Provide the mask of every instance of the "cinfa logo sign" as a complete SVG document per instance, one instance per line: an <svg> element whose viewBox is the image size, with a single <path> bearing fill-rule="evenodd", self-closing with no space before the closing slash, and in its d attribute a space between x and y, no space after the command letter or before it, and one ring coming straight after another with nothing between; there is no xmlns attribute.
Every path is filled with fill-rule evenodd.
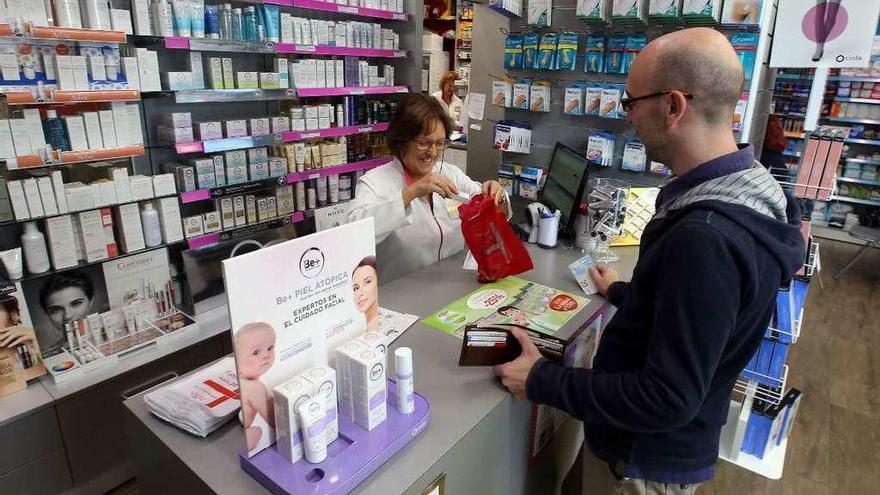
<svg viewBox="0 0 880 495"><path fill-rule="evenodd" d="M863 61L863 58L859 55L846 56L841 54L842 55L838 55L835 59L838 63L847 62L859 62Z"/></svg>

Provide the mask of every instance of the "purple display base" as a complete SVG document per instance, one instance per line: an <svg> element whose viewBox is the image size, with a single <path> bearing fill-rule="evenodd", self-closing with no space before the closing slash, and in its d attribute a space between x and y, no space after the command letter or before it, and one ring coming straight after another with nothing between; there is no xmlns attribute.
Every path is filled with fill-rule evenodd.
<svg viewBox="0 0 880 495"><path fill-rule="evenodd" d="M406 416L398 411L396 403L396 384L389 379L386 392L387 420L369 432L342 415L339 416L339 438L328 447L328 458L321 463L311 464L304 459L290 465L272 446L249 459L246 453L240 454L240 463L243 469L272 493L278 495L338 495L347 494L426 429L429 421L430 411L429 401L419 394L415 393L415 412Z"/></svg>

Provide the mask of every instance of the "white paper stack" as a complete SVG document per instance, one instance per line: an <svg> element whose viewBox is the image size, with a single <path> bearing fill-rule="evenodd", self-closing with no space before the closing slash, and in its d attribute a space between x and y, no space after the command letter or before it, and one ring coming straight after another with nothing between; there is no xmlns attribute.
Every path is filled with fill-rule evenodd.
<svg viewBox="0 0 880 495"><path fill-rule="evenodd" d="M234 358L230 356L222 359L214 364L181 379L146 394L144 398L149 410L158 417L192 434L204 437L218 428L237 413L240 407L239 390Z"/></svg>

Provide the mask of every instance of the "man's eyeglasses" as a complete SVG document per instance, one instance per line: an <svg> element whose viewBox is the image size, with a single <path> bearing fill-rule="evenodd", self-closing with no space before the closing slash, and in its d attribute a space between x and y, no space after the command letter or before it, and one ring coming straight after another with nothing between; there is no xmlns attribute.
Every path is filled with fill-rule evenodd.
<svg viewBox="0 0 880 495"><path fill-rule="evenodd" d="M670 89L668 90L664 90L649 94L637 97L623 97L620 102L622 108L625 112L629 112L633 104L637 101L666 95L676 91L682 94L687 99L693 99L694 95L675 89Z"/></svg>
<svg viewBox="0 0 880 495"><path fill-rule="evenodd" d="M432 146L436 147L439 151L443 151L447 147L450 145L451 141L448 139L437 140L435 141L428 139L415 139L414 142L417 148L421 151L426 151L432 147Z"/></svg>

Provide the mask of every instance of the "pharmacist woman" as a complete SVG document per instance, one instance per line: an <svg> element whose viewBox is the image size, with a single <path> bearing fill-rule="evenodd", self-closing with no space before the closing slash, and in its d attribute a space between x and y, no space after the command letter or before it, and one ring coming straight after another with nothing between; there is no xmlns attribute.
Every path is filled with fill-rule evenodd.
<svg viewBox="0 0 880 495"><path fill-rule="evenodd" d="M390 163L369 171L360 178L356 186L355 199L349 203L346 220L350 222L369 217L374 217L377 251L378 278L384 283L458 253L465 247L456 208L459 203L452 198L460 193L472 196L480 192L493 196L510 216L509 201L505 191L497 181L491 180L481 184L469 178L458 168L441 160L454 124L438 101L431 96L420 94L409 94L402 99L386 133L388 144L395 159Z"/></svg>

